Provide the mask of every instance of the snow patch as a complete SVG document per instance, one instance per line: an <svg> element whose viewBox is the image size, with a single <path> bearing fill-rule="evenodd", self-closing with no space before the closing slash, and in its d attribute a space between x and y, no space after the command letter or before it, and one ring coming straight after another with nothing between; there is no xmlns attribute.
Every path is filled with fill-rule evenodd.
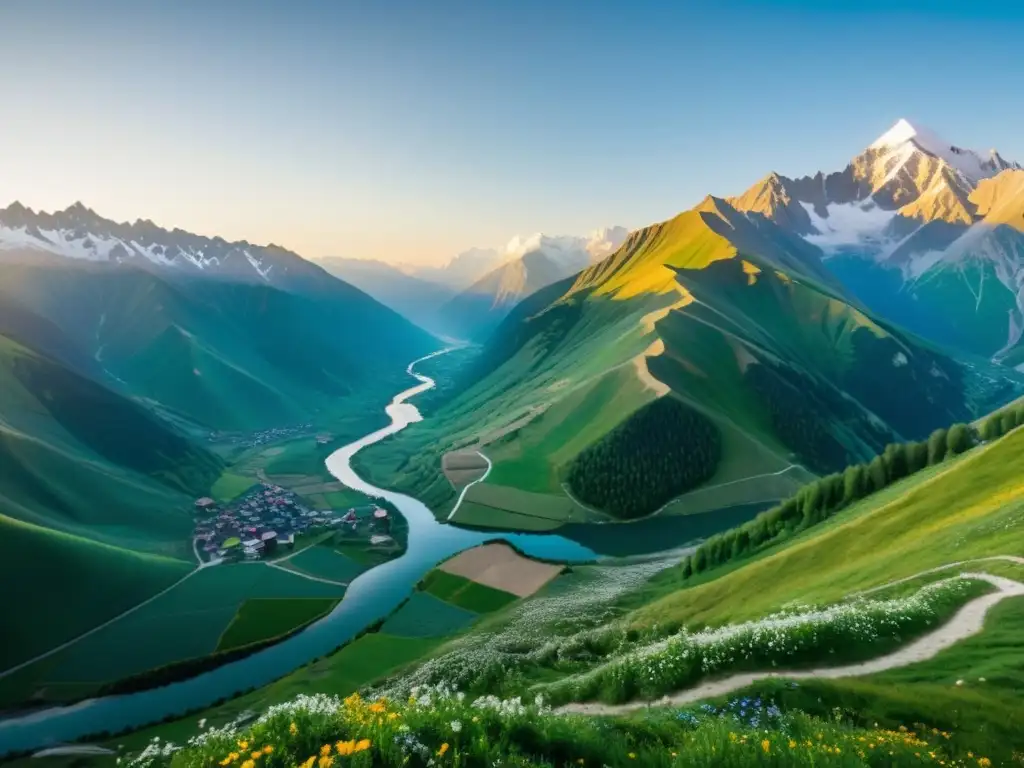
<svg viewBox="0 0 1024 768"><path fill-rule="evenodd" d="M268 275L270 271L270 268L264 269L259 261L252 255L248 249L244 249L243 252L249 263L264 280L268 280Z"/></svg>
<svg viewBox="0 0 1024 768"><path fill-rule="evenodd" d="M1007 166L1013 165L1002 160L995 150L991 150L987 157L976 151L955 146L925 127L915 125L904 119L900 119L895 125L870 145L869 149L893 148L915 144L927 153L942 159L972 182L991 177Z"/></svg>
<svg viewBox="0 0 1024 768"><path fill-rule="evenodd" d="M806 240L828 252L834 252L843 248L867 244L877 244L885 239L883 233L892 220L897 215L895 211L885 211L871 201L863 203L831 204L826 207L827 217L821 217L814 211L814 205L800 201L800 205L805 209L817 234L805 235Z"/></svg>

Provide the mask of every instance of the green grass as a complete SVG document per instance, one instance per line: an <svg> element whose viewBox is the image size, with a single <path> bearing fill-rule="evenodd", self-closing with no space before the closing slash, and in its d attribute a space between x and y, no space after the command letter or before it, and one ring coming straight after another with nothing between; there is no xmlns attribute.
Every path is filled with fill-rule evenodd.
<svg viewBox="0 0 1024 768"><path fill-rule="evenodd" d="M565 468L580 451L599 439L627 416L655 398L655 394L640 381L633 367L622 367L613 370L571 391L519 430L512 440L500 442L486 451L494 464L488 481L499 486L509 486L536 493L562 495L561 483L564 479Z"/></svg>
<svg viewBox="0 0 1024 768"><path fill-rule="evenodd" d="M243 712L262 711L271 705L291 700L300 694L324 692L344 696L395 673L425 657L444 643L445 637L397 637L373 631L358 638L335 653L319 659L264 687L188 717L142 729L110 740L106 745L113 748L122 743L129 749L142 749L154 736L181 743L199 732L198 720L205 717L209 725L219 725L230 721Z"/></svg>
<svg viewBox="0 0 1024 768"><path fill-rule="evenodd" d="M1020 652L1020 638L1024 632L1024 597L1005 600L994 608L986 618L984 631L942 652L932 659L903 668L861 678L835 681L801 681L797 687L779 683L760 684L743 693L770 695L786 707L825 714L838 707L859 724L879 723L891 727L904 723L924 722L951 734L949 745L964 757L968 751L989 756L998 764L1010 764L1013 754L1024 751L1024 656Z"/></svg>
<svg viewBox="0 0 1024 768"><path fill-rule="evenodd" d="M287 568L297 570L310 575L335 581L349 582L365 570L363 566L341 553L336 551L329 543L324 542L307 549L292 557L282 565Z"/></svg>
<svg viewBox="0 0 1024 768"><path fill-rule="evenodd" d="M920 477L915 477L886 493L871 497L842 512L821 528L812 528L794 542L718 577L713 571L708 582L674 592L637 611L634 620L637 625L676 620L691 623L717 623L760 616L792 600L820 603L833 601L849 593L953 561L994 554L1023 554L1024 546L1024 486L1007 468L1024 445L1024 429ZM741 603L729 598L736 594L748 595Z"/></svg>
<svg viewBox="0 0 1024 768"><path fill-rule="evenodd" d="M328 712L323 705L280 712L237 733L215 734L173 758L175 767L192 768L236 761L240 743L250 750L270 745L271 752L258 758L266 768L286 768L305 763L313 765L322 754L326 766L335 752L334 761L359 767L416 765L422 763L462 766L502 766L508 768L550 768L554 766L633 766L723 768L821 768L867 766L874 768L900 768L920 765L922 751L944 765L949 757L941 738L921 733L909 744L901 733L860 728L801 715L776 717L764 728L734 719L695 715L690 723L666 716L608 722L541 712L532 704L516 707L514 712L479 707L450 695L434 694L429 704L353 699ZM413 762L408 743L421 747L423 758ZM159 768L172 762L165 758L152 763Z"/></svg>
<svg viewBox="0 0 1024 768"><path fill-rule="evenodd" d="M436 568L423 579L423 591L451 604L479 614L497 611L519 599L515 595L477 583L463 577L448 573Z"/></svg>
<svg viewBox="0 0 1024 768"><path fill-rule="evenodd" d="M282 636L304 626L329 613L339 602L333 598L255 598L244 601L220 638L216 651L223 651Z"/></svg>
<svg viewBox="0 0 1024 768"><path fill-rule="evenodd" d="M0 682L0 695L8 702L23 700L27 692L46 689L55 684L88 683L97 686L175 662L207 655L216 650L227 627L231 624L243 603L254 598L301 598L316 597L337 600L344 594L344 588L309 580L261 565L238 564L204 569L146 606L47 659L37 663ZM103 599L94 595L93 599L103 605Z"/></svg>
<svg viewBox="0 0 1024 768"><path fill-rule="evenodd" d="M231 501L252 486L257 482L255 478L235 473L229 470L225 470L211 488L211 495L216 501L223 502Z"/></svg>
<svg viewBox="0 0 1024 768"><path fill-rule="evenodd" d="M453 605L425 592L415 592L403 606L384 623L380 632L391 635L405 637L418 637L451 636L467 628L479 618L479 614Z"/></svg>
<svg viewBox="0 0 1024 768"><path fill-rule="evenodd" d="M896 608L876 600L832 612L827 620L821 619L782 629L740 629L709 642L691 642L682 637L677 642L637 657L615 647L625 639L618 633L600 633L586 643L581 659L583 669L544 689L558 702L599 700L617 703L641 698L649 700L691 687L711 676L754 670L792 669L819 666L838 666L879 657L938 627L972 599L992 591L992 586L983 580L937 585L917 601L907 601ZM641 647L669 635L671 624L648 636ZM558 654L558 663L564 665L574 658L571 646ZM591 662L595 655L601 660L594 667Z"/></svg>
<svg viewBox="0 0 1024 768"><path fill-rule="evenodd" d="M327 445L318 445L312 436L306 436L275 446L284 450L267 458L264 469L268 475L285 475L289 474L330 477L324 466L324 461L329 454L336 450L337 446Z"/></svg>
<svg viewBox="0 0 1024 768"><path fill-rule="evenodd" d="M184 561L129 551L0 516L0 555L5 584L22 586L7 591L7 617L0 631L0 669L6 669L51 649L112 618L163 590L190 572L194 566Z"/></svg>
<svg viewBox="0 0 1024 768"><path fill-rule="evenodd" d="M483 505L465 499L453 519L454 522L467 527L492 528L503 530L544 532L555 530L564 524L561 520L509 511L506 509Z"/></svg>

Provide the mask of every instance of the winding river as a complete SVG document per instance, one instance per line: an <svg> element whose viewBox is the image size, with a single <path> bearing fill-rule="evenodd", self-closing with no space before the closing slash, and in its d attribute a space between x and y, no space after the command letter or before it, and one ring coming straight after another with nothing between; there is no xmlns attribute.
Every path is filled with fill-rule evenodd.
<svg viewBox="0 0 1024 768"><path fill-rule="evenodd" d="M407 400L435 386L433 380L414 371L415 364L448 351L443 350L410 363L407 370L419 383L395 396L386 408L391 424L333 452L326 461L328 470L340 481L357 490L387 499L401 511L409 525L406 553L361 575L352 582L335 611L291 638L248 657L187 680L138 693L87 700L71 706L50 708L0 721L0 754L36 749L75 740L99 732L116 732L149 724L214 704L218 700L272 682L315 658L332 651L396 608L426 572L439 562L464 549L499 536L529 554L546 559L576 562L595 559L594 551L561 536L546 534L500 534L471 531L440 523L425 505L409 496L378 488L362 480L350 466L356 452L422 419L418 409Z"/></svg>

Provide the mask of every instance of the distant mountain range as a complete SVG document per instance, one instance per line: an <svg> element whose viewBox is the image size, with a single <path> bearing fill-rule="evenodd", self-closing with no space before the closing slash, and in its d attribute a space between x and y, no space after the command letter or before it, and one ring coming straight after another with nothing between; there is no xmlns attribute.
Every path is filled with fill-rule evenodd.
<svg viewBox="0 0 1024 768"><path fill-rule="evenodd" d="M609 227L594 231L589 236L551 236L539 233L524 237L516 236L501 250L477 248L461 253L442 267L387 263L375 260L327 258L318 262L328 272L360 288L431 332L460 339L483 341L520 300L544 287L574 274L611 254L622 244L629 232L623 227Z"/></svg>
<svg viewBox="0 0 1024 768"><path fill-rule="evenodd" d="M990 357L1013 366L1024 363L1021 341L1024 325L1024 168L993 151L983 154L951 144L926 129L902 119L839 172L792 179L773 173L730 202L740 211L760 214L822 249L830 269L867 306L923 336L963 352Z"/></svg>
<svg viewBox="0 0 1024 768"><path fill-rule="evenodd" d="M328 257L316 262L332 275L357 287L419 326L433 333L447 335L451 330L441 318L440 309L458 293L455 288L410 274L397 266L375 260L351 259Z"/></svg>

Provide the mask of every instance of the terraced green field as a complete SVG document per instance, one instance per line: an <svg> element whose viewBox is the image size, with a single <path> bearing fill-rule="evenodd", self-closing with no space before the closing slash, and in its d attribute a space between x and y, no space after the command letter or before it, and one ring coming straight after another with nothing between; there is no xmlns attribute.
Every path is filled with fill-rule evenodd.
<svg viewBox="0 0 1024 768"><path fill-rule="evenodd" d="M282 636L306 625L330 612L339 602L333 598L253 598L245 601L238 609L233 619L220 638L216 651L221 652Z"/></svg>

